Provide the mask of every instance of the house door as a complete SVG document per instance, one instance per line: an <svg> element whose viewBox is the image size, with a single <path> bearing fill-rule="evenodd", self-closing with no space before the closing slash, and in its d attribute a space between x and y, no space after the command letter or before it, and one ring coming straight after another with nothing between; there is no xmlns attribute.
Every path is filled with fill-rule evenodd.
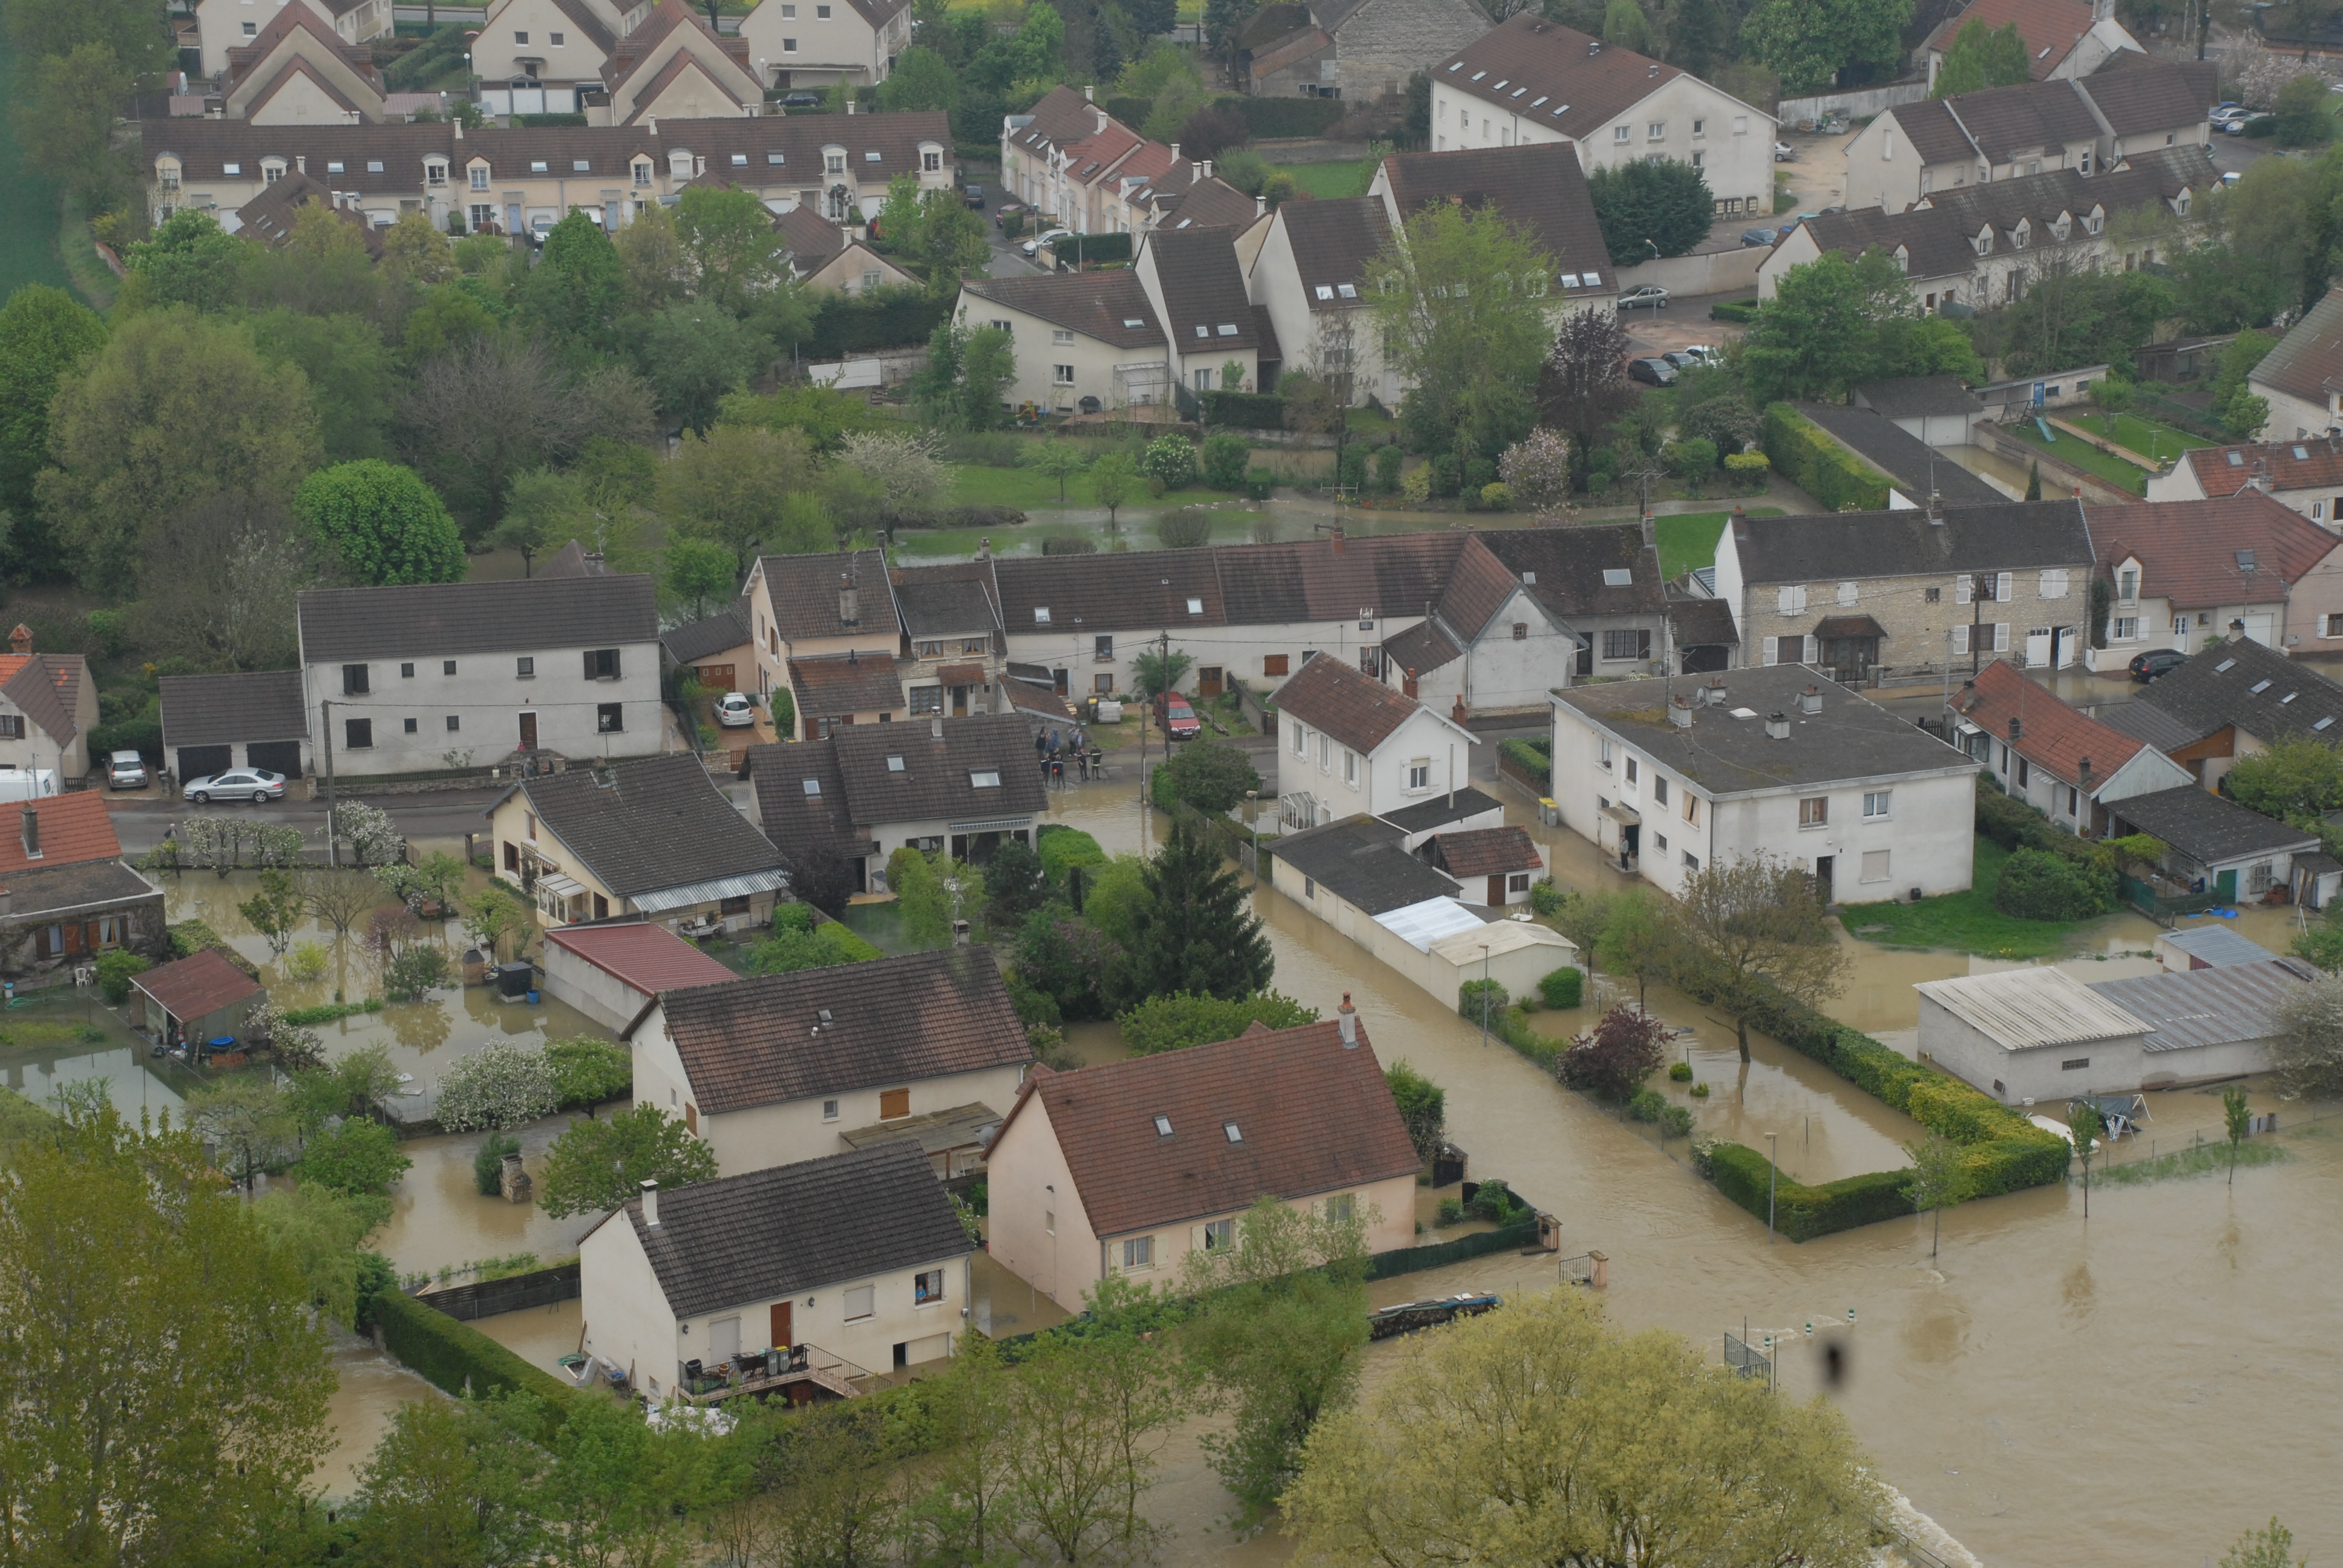
<svg viewBox="0 0 2343 1568"><path fill-rule="evenodd" d="M2026 667L2031 668L2047 668L2051 663L2053 634L2050 628L2036 628L2028 629L2026 641Z"/></svg>
<svg viewBox="0 0 2343 1568"><path fill-rule="evenodd" d="M950 687L951 712L954 717L966 717L969 710L969 688L965 685Z"/></svg>
<svg viewBox="0 0 2343 1568"><path fill-rule="evenodd" d="M1506 901L1506 878L1503 873L1487 876L1485 903L1490 906L1503 906Z"/></svg>
<svg viewBox="0 0 2343 1568"><path fill-rule="evenodd" d="M532 711L524 711L518 716L519 749L525 751L532 751L538 748L538 715Z"/></svg>
<svg viewBox="0 0 2343 1568"><path fill-rule="evenodd" d="M793 1343L792 1332L792 1316L793 1302L784 1301L770 1306L770 1343L773 1348L787 1350Z"/></svg>
<svg viewBox="0 0 2343 1568"><path fill-rule="evenodd" d="M1834 900L1835 857L1822 856L1816 858L1815 874L1815 890L1818 899L1826 905Z"/></svg>
<svg viewBox="0 0 2343 1568"><path fill-rule="evenodd" d="M2054 649L2052 661L2055 668L2063 668L2071 667L2076 661L2076 628L2056 628L2053 634Z"/></svg>
<svg viewBox="0 0 2343 1568"><path fill-rule="evenodd" d="M1201 667L1198 670L1197 691L1198 698L1202 700L1211 700L1222 695L1223 689L1223 667Z"/></svg>
<svg viewBox="0 0 2343 1568"><path fill-rule="evenodd" d="M1865 678L1876 659L1877 638L1869 637L1831 638L1823 643L1823 662L1835 679L1854 684Z"/></svg>
<svg viewBox="0 0 2343 1568"><path fill-rule="evenodd" d="M2235 868L2218 872L2215 889L2217 897L2223 903L2234 903L2237 896L2237 874Z"/></svg>
<svg viewBox="0 0 2343 1568"><path fill-rule="evenodd" d="M516 202L505 206L507 236L518 236L523 233L522 206Z"/></svg>
<svg viewBox="0 0 2343 1568"><path fill-rule="evenodd" d="M1593 645L1591 638L1580 637L1578 643L1573 675L1579 678L1590 678L1594 672Z"/></svg>

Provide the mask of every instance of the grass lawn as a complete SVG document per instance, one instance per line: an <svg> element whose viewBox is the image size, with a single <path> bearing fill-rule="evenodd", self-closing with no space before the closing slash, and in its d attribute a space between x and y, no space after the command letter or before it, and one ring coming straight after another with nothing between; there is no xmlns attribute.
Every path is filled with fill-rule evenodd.
<svg viewBox="0 0 2343 1568"><path fill-rule="evenodd" d="M1730 513L1722 511L1662 516L1655 518L1655 533L1663 577L1673 578L1689 570L1714 565L1716 546ZM1781 508L1757 508L1748 509L1749 516L1780 516Z"/></svg>
<svg viewBox="0 0 2343 1568"><path fill-rule="evenodd" d="M2218 444L2167 425L2128 413L2115 416L2111 423L2107 416L2092 411L2062 416L2076 425L2143 456L2169 458L2178 451L2207 447Z"/></svg>
<svg viewBox="0 0 2343 1568"><path fill-rule="evenodd" d="M1337 162L1277 166L1280 170L1292 176L1300 189L1319 199L1339 199L1364 195L1367 178L1359 161Z"/></svg>
<svg viewBox="0 0 2343 1568"><path fill-rule="evenodd" d="M65 287L70 285L56 246L60 214L59 192L51 178L24 164L10 119L0 116L0 206L15 215L10 223L0 226L0 299L29 282ZM0 81L15 84L15 58L4 35L0 35Z"/></svg>
<svg viewBox="0 0 2343 1568"><path fill-rule="evenodd" d="M2071 436L2058 435L2055 443L2045 444L2033 420L2024 419L2002 428L2027 445L2052 453L2066 462L2137 495L2144 495L2146 477L2139 467L2097 448Z"/></svg>
<svg viewBox="0 0 2343 1568"><path fill-rule="evenodd" d="M1976 839L1972 890L1966 892L1925 899L1917 903L1867 904L1843 909L1841 919L1849 930L1864 940L1892 948L1951 950L1999 959L2027 959L2051 956L2061 952L2080 922L2048 922L2017 919L2003 914L1994 905L1992 893L2009 852L1982 835Z"/></svg>

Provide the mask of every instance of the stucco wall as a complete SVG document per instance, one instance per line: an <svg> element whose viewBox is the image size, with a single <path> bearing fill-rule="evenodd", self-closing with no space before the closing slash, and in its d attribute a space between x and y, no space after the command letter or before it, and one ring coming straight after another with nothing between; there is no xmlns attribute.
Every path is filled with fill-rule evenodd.
<svg viewBox="0 0 2343 1568"><path fill-rule="evenodd" d="M615 1030L630 1023L649 998L620 979L559 944L543 943L544 992Z"/></svg>
<svg viewBox="0 0 2343 1568"><path fill-rule="evenodd" d="M1582 167L1587 171L1655 156L1689 163L1699 154L1702 171L1714 195L1733 212L1771 213L1775 119L1690 75L1680 75L1660 85L1654 93L1614 118L1630 132L1625 141L1614 140L1615 126L1578 142ZM1434 79L1433 85L1433 150L1558 142L1569 139L1532 115L1501 109ZM1662 137L1649 136L1653 122L1666 127ZM1704 125L1700 136L1692 131L1695 119Z"/></svg>
<svg viewBox="0 0 2343 1568"><path fill-rule="evenodd" d="M1356 753L1355 769L1346 778L1345 746L1292 715L1281 719L1275 787L1280 797L1305 790L1320 800L1319 823L1362 812L1378 816L1470 783L1473 744L1426 709L1410 716L1371 753ZM1410 767L1420 760L1428 765L1427 784L1420 789L1408 788ZM1296 733L1301 735L1302 750L1296 754Z"/></svg>
<svg viewBox="0 0 2343 1568"><path fill-rule="evenodd" d="M2006 1104L2021 1107L2029 1101L2063 1119L2064 1103L2077 1093L2128 1093L2141 1085L2144 1053L2139 1037L2010 1050L1923 992L1918 998L1918 1049L1925 1057Z"/></svg>

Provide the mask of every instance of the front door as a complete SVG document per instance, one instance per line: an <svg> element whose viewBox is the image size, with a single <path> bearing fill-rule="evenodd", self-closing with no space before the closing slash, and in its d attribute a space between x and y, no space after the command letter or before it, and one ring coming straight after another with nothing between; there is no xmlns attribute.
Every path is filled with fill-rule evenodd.
<svg viewBox="0 0 2343 1568"><path fill-rule="evenodd" d="M1223 689L1223 667L1201 667L1198 670L1197 693L1200 699L1210 700L1222 695Z"/></svg>
<svg viewBox="0 0 2343 1568"><path fill-rule="evenodd" d="M950 689L952 716L957 717L966 717L969 709L969 688L965 686L955 686Z"/></svg>
<svg viewBox="0 0 2343 1568"><path fill-rule="evenodd" d="M2026 642L2026 667L2032 668L2047 668L2052 662L2052 629L2047 628L2035 628L2028 630Z"/></svg>
<svg viewBox="0 0 2343 1568"><path fill-rule="evenodd" d="M784 1301L773 1304L770 1308L770 1343L773 1348L786 1350L793 1344L792 1331L792 1316L793 1302Z"/></svg>
<svg viewBox="0 0 2343 1568"><path fill-rule="evenodd" d="M1590 638L1579 638L1574 669L1574 676L1581 678L1590 678L1594 671L1593 644Z"/></svg>
<svg viewBox="0 0 2343 1568"><path fill-rule="evenodd" d="M2235 869L2218 872L2215 890L2217 897L2223 903L2233 903L2237 896L2237 872Z"/></svg>
<svg viewBox="0 0 2343 1568"><path fill-rule="evenodd" d="M524 751L534 751L538 746L538 716L534 711L524 711L518 716L519 749Z"/></svg>
<svg viewBox="0 0 2343 1568"><path fill-rule="evenodd" d="M1821 856L1816 859L1815 874L1815 889L1818 899L1826 905L1834 900L1835 856Z"/></svg>
<svg viewBox="0 0 2343 1568"><path fill-rule="evenodd" d="M1486 904L1490 906L1503 906L1506 901L1505 875L1496 874L1486 877Z"/></svg>
<svg viewBox="0 0 2343 1568"><path fill-rule="evenodd" d="M1876 658L1876 638L1868 637L1831 638L1823 644L1823 662L1837 680L1851 683L1858 682L1866 678Z"/></svg>

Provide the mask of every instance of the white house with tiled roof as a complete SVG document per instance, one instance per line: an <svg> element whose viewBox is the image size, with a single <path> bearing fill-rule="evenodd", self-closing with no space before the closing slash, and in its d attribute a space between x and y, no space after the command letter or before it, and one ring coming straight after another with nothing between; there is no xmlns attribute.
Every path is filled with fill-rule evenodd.
<svg viewBox="0 0 2343 1568"><path fill-rule="evenodd" d="M1378 816L1465 786L1471 777L1471 750L1480 740L1458 721L1338 659L1322 655L1309 660L1272 695L1279 714L1277 788L1282 821L1292 828L1312 827L1363 812Z"/></svg>
<svg viewBox="0 0 2343 1568"><path fill-rule="evenodd" d="M1087 413L1168 401L1170 375L1165 363L1165 338L1157 308L1133 271L1127 269L964 280L954 318L966 328L994 327L1009 332L1016 351L1016 377L1004 395L1008 402L1064 413Z"/></svg>
<svg viewBox="0 0 2343 1568"><path fill-rule="evenodd" d="M254 43L286 6L292 4L310 12L347 45L361 45L392 31L392 0L197 0L192 7L198 29L201 75L216 79L227 66L229 51Z"/></svg>
<svg viewBox="0 0 2343 1568"><path fill-rule="evenodd" d="M386 117L383 87L368 45L349 43L317 11L298 0L277 10L253 36L227 50L219 92L225 118L265 126L378 123Z"/></svg>
<svg viewBox="0 0 2343 1568"><path fill-rule="evenodd" d="M1926 60L1928 85L1933 88L1946 55L1963 30L1974 21L1991 32L2015 23L2026 49L2031 79L2083 78L2100 69L2117 50L2141 51L2141 45L2111 13L2084 0L1976 0L1933 31L1920 51Z"/></svg>
<svg viewBox="0 0 2343 1568"><path fill-rule="evenodd" d="M2343 289L2332 289L2312 307L2247 376L2249 391L2268 400L2270 413L2261 433L2268 438L2301 440L2343 427Z"/></svg>
<svg viewBox="0 0 2343 1568"><path fill-rule="evenodd" d="M2187 452L2168 471L2148 477L2146 498L2152 502L2222 498L2257 488L2301 516L2332 531L2343 531L2343 431L2330 429L2298 438L2197 448Z"/></svg>
<svg viewBox="0 0 2343 1568"><path fill-rule="evenodd" d="M613 0L495 0L472 43L472 68L480 84L477 100L488 114L577 112L580 86L598 87L612 49L649 8L649 0L639 0L623 11Z"/></svg>
<svg viewBox="0 0 2343 1568"><path fill-rule="evenodd" d="M910 0L763 0L740 24L739 35L749 42L758 73L768 87L785 90L824 87L841 81L859 85L884 81L900 53L911 44Z"/></svg>

